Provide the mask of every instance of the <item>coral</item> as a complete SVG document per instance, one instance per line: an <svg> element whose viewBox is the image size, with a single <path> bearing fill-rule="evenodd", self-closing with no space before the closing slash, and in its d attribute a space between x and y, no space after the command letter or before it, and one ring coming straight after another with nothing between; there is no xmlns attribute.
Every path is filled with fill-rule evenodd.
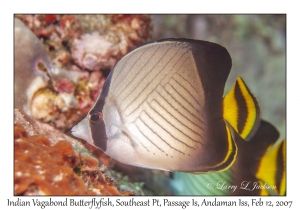
<svg viewBox="0 0 300 210"><path fill-rule="evenodd" d="M28 114L46 122L52 122L59 128L65 129L70 127L75 123L79 121L82 116L73 114L76 113L77 100L74 96L74 92L76 87L76 82L82 77L86 76L84 73L72 71L72 72L60 69L52 65L49 57L42 44L38 39L19 19L15 19L15 92L14 96L15 100L15 107L23 110ZM68 115L73 115L78 117L69 118L68 118Z"/></svg>
<svg viewBox="0 0 300 210"><path fill-rule="evenodd" d="M45 136L37 135L29 136L21 125L15 123L14 135L15 153L14 164L15 162L14 179L15 186L14 189L14 195L97 195L136 195L131 191L120 192L114 179L107 174L99 170L98 161L94 158L78 154L69 142L65 140L59 141L52 146L50 142ZM80 176L75 173L73 169L77 168L80 172Z"/></svg>
<svg viewBox="0 0 300 210"><path fill-rule="evenodd" d="M143 189L144 183L142 182L133 182L133 183L129 180L128 176L124 176L120 173L116 172L112 170L111 170L107 172L109 175L115 178L120 190L125 191L134 192L139 195L149 195L151 194Z"/></svg>
<svg viewBox="0 0 300 210"><path fill-rule="evenodd" d="M142 187L143 185L139 183L133 183L127 178L109 169L95 158L80 142L64 134L50 126L37 121L25 115L18 110L15 110L14 143L14 164L15 162L14 179L15 184L14 195L133 195L137 194L140 195L144 194ZM124 189L124 185L129 186ZM139 188L132 186L140 186Z"/></svg>
<svg viewBox="0 0 300 210"><path fill-rule="evenodd" d="M95 56L100 55L99 59L103 57L110 61L109 69L111 68L117 60L123 56L129 51L136 47L149 41L150 34L152 28L150 24L151 20L150 16L146 15L49 15L17 15L15 16L23 21L28 28L32 30L35 35L39 38L41 38L46 50L49 54L52 60L55 60L57 65L62 68L70 69L72 62L69 56L70 54L80 65L83 53L77 53L77 51L82 52L85 50L95 52ZM72 55L70 49L72 48L77 55ZM105 54L106 50L109 52L113 52L113 54ZM92 49L96 46L100 46L100 49ZM102 67L108 68L107 64ZM89 60L89 56L85 59ZM57 63L63 63L60 65Z"/></svg>
<svg viewBox="0 0 300 210"><path fill-rule="evenodd" d="M85 152L88 150L80 142L68 136L51 126L34 119L23 113L21 110L15 109L14 112L14 123L22 126L28 135L32 136L35 135L40 135L44 136L50 141L51 145L53 145L59 141L64 140L65 140L71 143L74 148L78 148L76 149L81 152Z"/></svg>
<svg viewBox="0 0 300 210"><path fill-rule="evenodd" d="M49 78L45 71L39 71L37 67L37 63L43 63L46 69L50 69L50 60L41 42L37 38L19 19L15 19L14 24L15 22L14 50L15 54L14 69L15 72L14 77L15 82L14 86L15 90L14 98L15 104L15 108L23 109L27 111L29 107L28 103L29 104L33 94L39 89L47 86Z"/></svg>
<svg viewBox="0 0 300 210"><path fill-rule="evenodd" d="M42 89L37 91L31 101L31 105L30 110L31 116L37 119L41 119L45 122L55 123L54 124L57 128L62 129L70 127L76 122L80 120L80 115L76 114L77 101L73 95L65 93L56 94L56 93L48 89Z"/></svg>
<svg viewBox="0 0 300 210"><path fill-rule="evenodd" d="M150 33L150 20L149 16L143 15L112 15L110 16L106 16L108 19L99 31L82 35L79 39L75 39L73 43L73 49L72 56L74 60L81 68L90 70L111 69L115 65L116 61L126 54L132 49L148 41Z"/></svg>
<svg viewBox="0 0 300 210"><path fill-rule="evenodd" d="M93 70L107 69L111 69L115 64L117 60L116 57L112 57L118 53L118 48L114 47L112 43L107 40L97 32L93 32L92 34L86 34L81 37L81 39L77 39L74 41L75 49L72 54L74 60L78 65L84 69Z"/></svg>
<svg viewBox="0 0 300 210"><path fill-rule="evenodd" d="M112 25L109 32L108 33L108 37L114 38L114 34L118 34L120 41L119 40L120 45L120 49L123 54L127 49L127 51L131 49L141 45L149 41L149 38L151 35L152 28L150 24L151 22L151 18L147 15L111 15L110 18Z"/></svg>
<svg viewBox="0 0 300 210"><path fill-rule="evenodd" d="M22 109L29 115L33 116L34 118L53 125L63 131L66 131L84 117L93 105L101 90L107 74L103 74L102 70L109 70L114 66L116 62L130 50L148 41L150 33L150 17L145 15L67 15L39 14L41 15L16 15L15 34L15 108ZM26 73L26 79L23 78Z"/></svg>
<svg viewBox="0 0 300 210"><path fill-rule="evenodd" d="M75 89L75 84L70 81L66 79L62 79L60 80L56 83L55 84L55 88L58 92L62 93L66 93L70 94L74 93Z"/></svg>
<svg viewBox="0 0 300 210"><path fill-rule="evenodd" d="M25 132L20 125L15 125L14 138L15 136L14 155L15 170L14 173L14 184L15 182L14 194L17 195L23 194L24 195L96 195L86 187L83 180L73 172L72 168L78 160L72 147L71 144L66 141L61 141L50 147L50 141L41 135L29 136Z"/></svg>

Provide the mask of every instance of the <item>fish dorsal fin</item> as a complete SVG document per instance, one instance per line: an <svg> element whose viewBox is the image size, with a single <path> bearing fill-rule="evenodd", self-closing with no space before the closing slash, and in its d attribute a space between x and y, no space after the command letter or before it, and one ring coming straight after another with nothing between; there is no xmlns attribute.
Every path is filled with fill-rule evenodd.
<svg viewBox="0 0 300 210"><path fill-rule="evenodd" d="M227 95L223 98L223 116L224 118L244 140L250 140L257 130L259 126L260 120L260 109L257 102L255 98L250 91L241 77L238 77L235 83Z"/></svg>
<svg viewBox="0 0 300 210"><path fill-rule="evenodd" d="M208 99L213 98L212 93L218 97L222 98L224 91L225 84L231 69L232 65L231 57L227 50L222 46L214 43L203 41L195 41L191 40L189 42L192 47L193 54L197 68L198 72L204 91L208 97Z"/></svg>

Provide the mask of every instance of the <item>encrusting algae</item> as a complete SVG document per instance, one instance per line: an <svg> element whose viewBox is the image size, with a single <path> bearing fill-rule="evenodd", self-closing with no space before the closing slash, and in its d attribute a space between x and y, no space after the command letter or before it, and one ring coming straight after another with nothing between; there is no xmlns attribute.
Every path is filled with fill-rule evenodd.
<svg viewBox="0 0 300 210"><path fill-rule="evenodd" d="M28 136L22 126L16 124L14 129L15 149L15 169L14 180L15 184L14 193L16 195L93 195L97 194L93 192L86 187L83 180L81 179L73 172L72 167L74 167L78 161L71 145L65 141L61 141L51 147L49 140L42 136L38 135L32 136Z"/></svg>

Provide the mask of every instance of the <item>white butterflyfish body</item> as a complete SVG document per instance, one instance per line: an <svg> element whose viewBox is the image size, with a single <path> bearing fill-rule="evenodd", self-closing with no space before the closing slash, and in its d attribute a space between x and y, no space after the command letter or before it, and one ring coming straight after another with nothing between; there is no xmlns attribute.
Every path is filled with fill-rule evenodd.
<svg viewBox="0 0 300 210"><path fill-rule="evenodd" d="M195 173L205 173L224 170L232 165L237 152L235 138L245 139L253 133L259 122L259 109L256 101L242 79L238 78L237 82L233 87L230 96L223 98L225 84L231 68L231 57L225 48L217 44L205 41L185 39L168 39L148 43L132 51L119 60L106 79L103 89L94 106L83 120L72 129L72 134L87 141L99 148L108 155L116 160L125 164L154 169ZM233 106L233 112L229 107ZM251 102L252 106L248 106Z"/></svg>

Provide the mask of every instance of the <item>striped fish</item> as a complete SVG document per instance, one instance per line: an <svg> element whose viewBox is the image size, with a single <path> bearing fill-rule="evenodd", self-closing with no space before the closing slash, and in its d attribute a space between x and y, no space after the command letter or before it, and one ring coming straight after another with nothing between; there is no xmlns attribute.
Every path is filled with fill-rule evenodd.
<svg viewBox="0 0 300 210"><path fill-rule="evenodd" d="M99 148L109 156L122 163L147 168L174 171L179 171L195 173L204 173L223 170L229 167L235 159L237 151L236 144L233 138L241 138L248 140L259 124L259 110L256 100L240 77L227 96L223 99L224 86L231 69L231 57L225 48L217 44L205 41L184 39L168 39L148 43L132 51L119 60L107 78L102 91L95 104L86 117L71 130L73 135L83 139Z"/></svg>
<svg viewBox="0 0 300 210"><path fill-rule="evenodd" d="M208 174L194 175L192 174L176 172L172 181L172 185L176 195L253 195L286 195L286 140L278 141L279 134L276 128L266 121L262 120L257 132L253 137L250 142L238 142L237 146L239 150L235 161L231 167L225 171Z"/></svg>

